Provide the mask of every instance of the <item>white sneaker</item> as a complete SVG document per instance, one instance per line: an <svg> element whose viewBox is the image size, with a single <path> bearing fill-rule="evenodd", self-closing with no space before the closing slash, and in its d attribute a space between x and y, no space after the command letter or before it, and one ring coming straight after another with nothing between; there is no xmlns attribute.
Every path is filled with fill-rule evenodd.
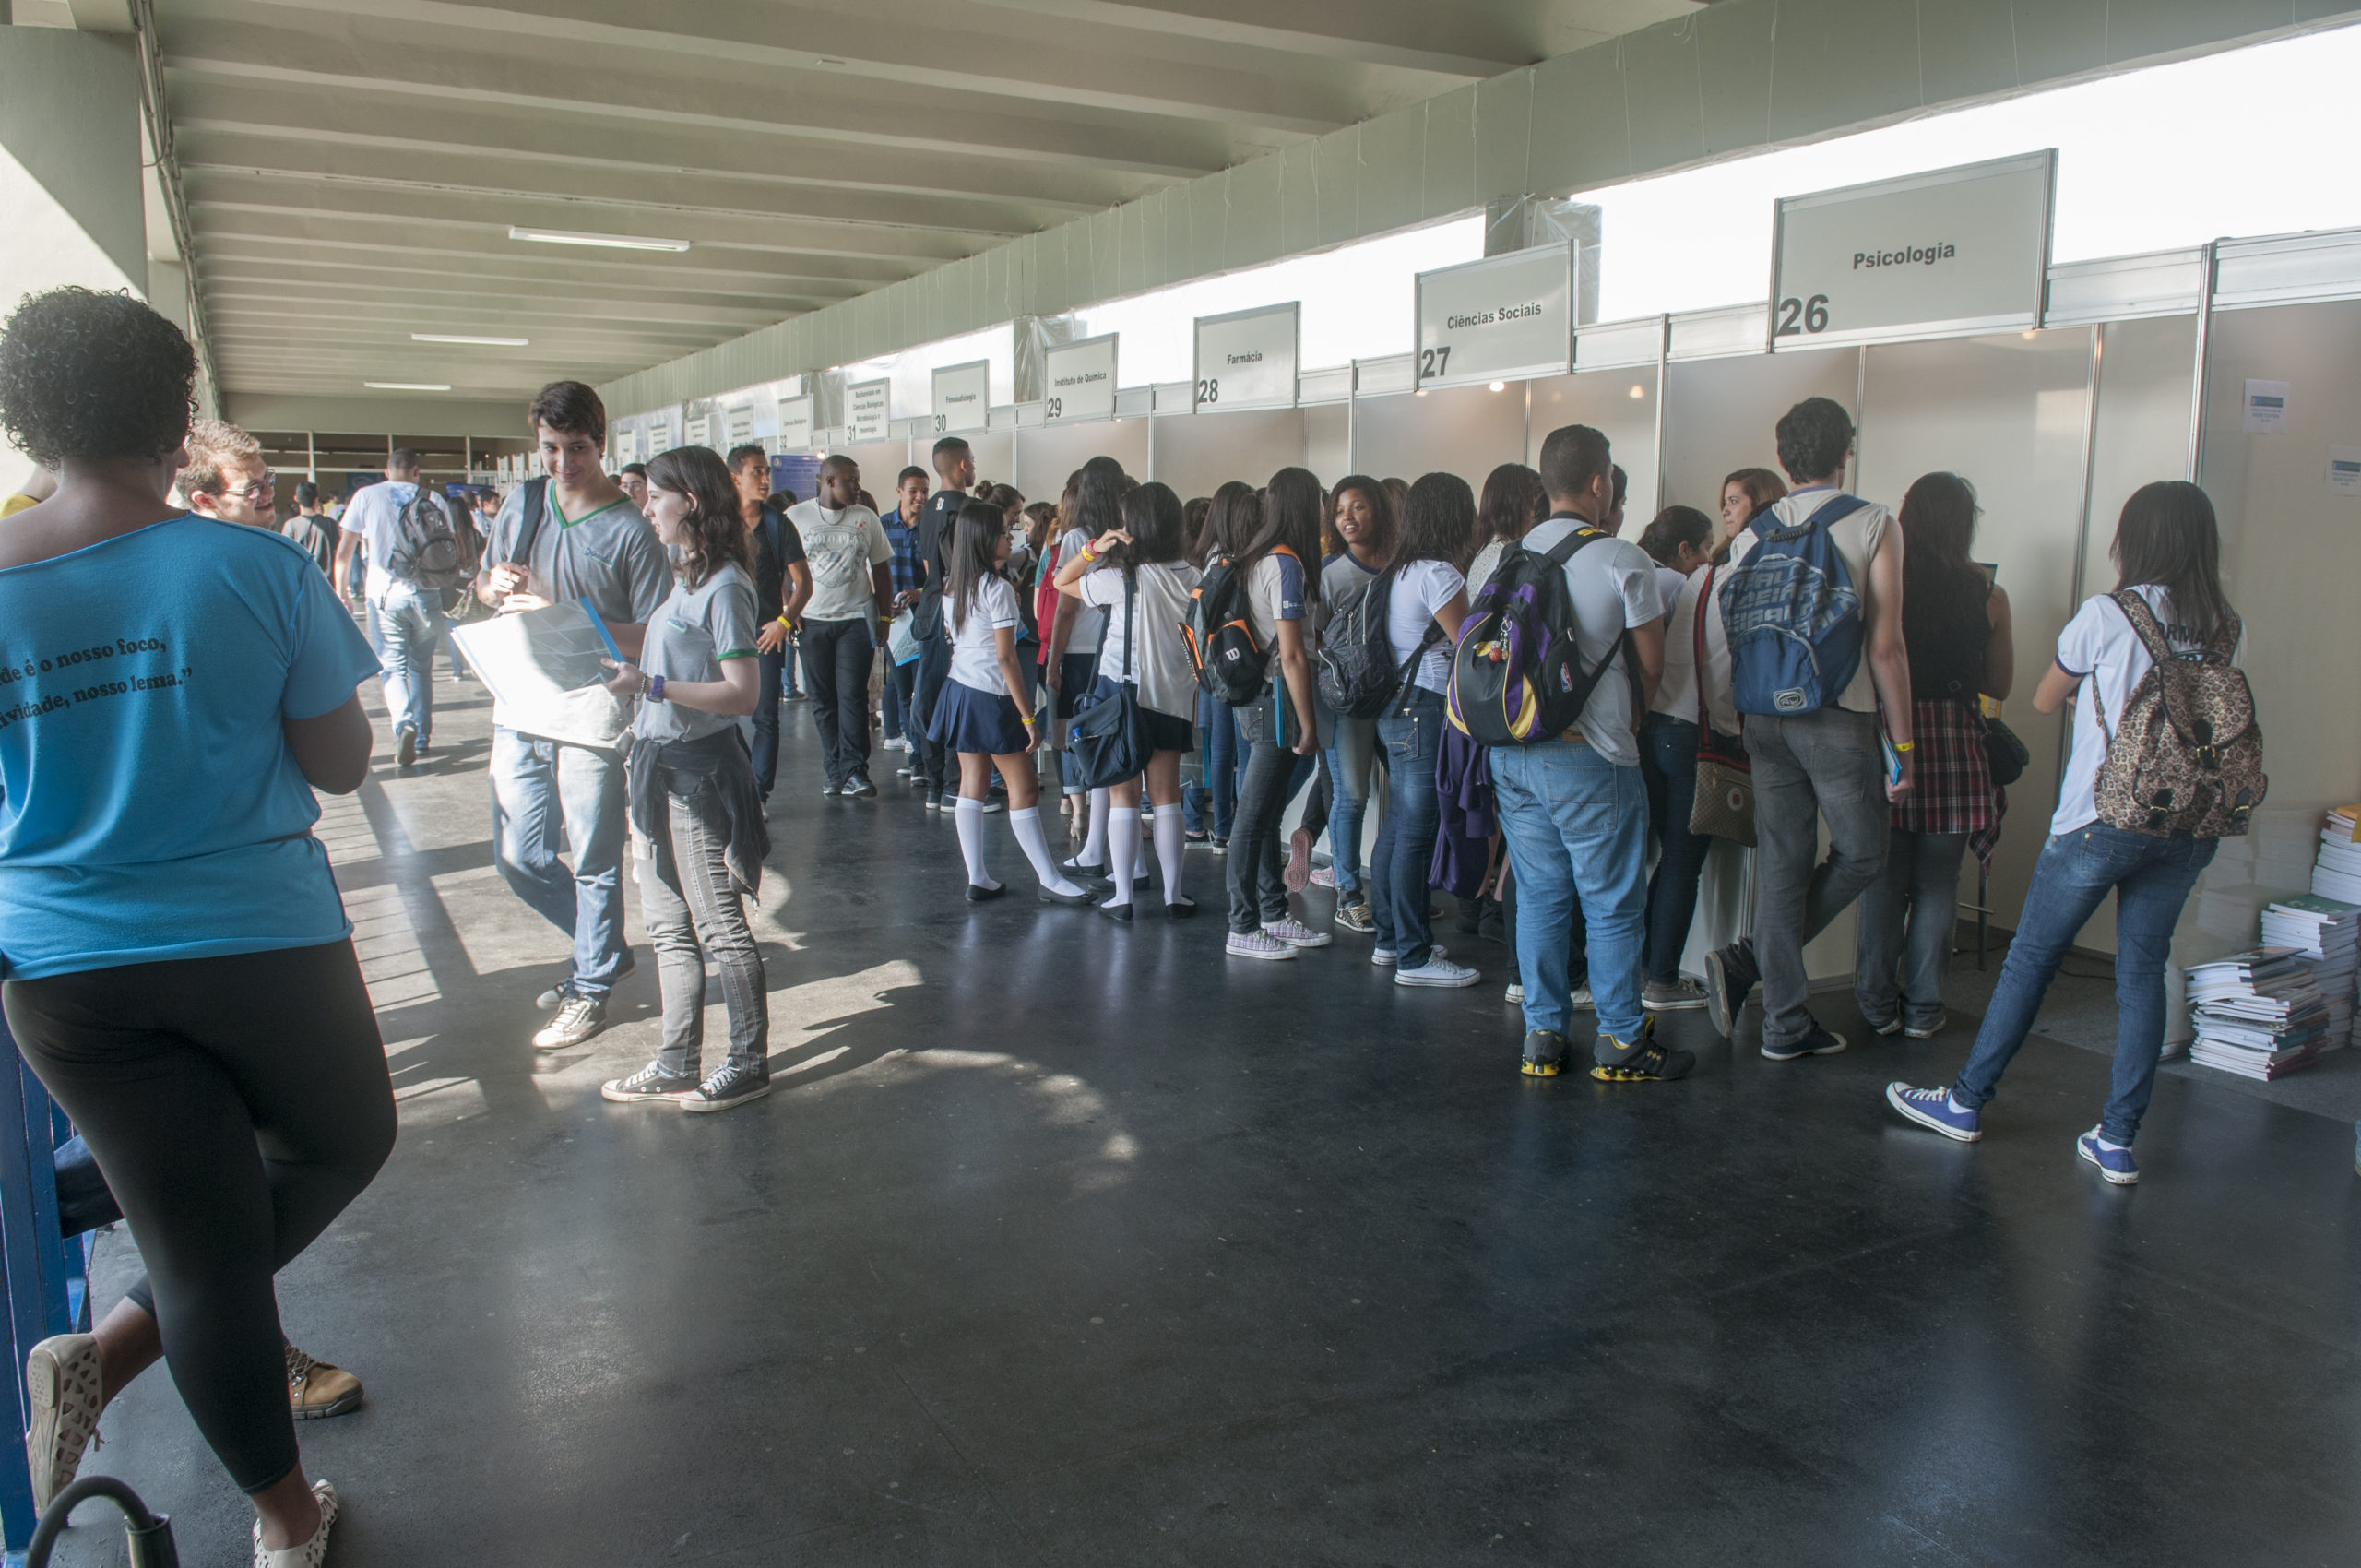
<svg viewBox="0 0 2361 1568"><path fill-rule="evenodd" d="M262 1544L259 1519L253 1527L254 1568L321 1568L331 1530L338 1511L338 1500L332 1483L326 1479L314 1480L312 1490L320 1508L319 1525L310 1541L284 1549L266 1550Z"/></svg>
<svg viewBox="0 0 2361 1568"><path fill-rule="evenodd" d="M1394 981L1398 985L1461 989L1474 984L1480 976L1474 968L1452 962L1436 954L1423 966L1415 969L1397 968Z"/></svg>
<svg viewBox="0 0 2361 1568"><path fill-rule="evenodd" d="M1585 983L1571 989L1569 1003L1571 1008L1584 1011L1596 1011L1596 1006L1590 986Z"/></svg>
<svg viewBox="0 0 2361 1568"><path fill-rule="evenodd" d="M1262 927L1264 933L1295 948L1315 948L1330 944L1334 940L1331 932L1314 931L1289 916L1276 922L1267 922Z"/></svg>
<svg viewBox="0 0 2361 1568"><path fill-rule="evenodd" d="M34 1508L44 1511L53 1498L74 1481L82 1456L96 1431L103 1405L101 1362L94 1336L72 1333L44 1339L29 1351L26 1372L31 1420L25 1438Z"/></svg>
<svg viewBox="0 0 2361 1568"><path fill-rule="evenodd" d="M1274 936L1261 932L1240 934L1233 932L1227 940L1226 953L1230 956L1266 960L1287 960L1296 957L1296 948Z"/></svg>
<svg viewBox="0 0 2361 1568"><path fill-rule="evenodd" d="M1504 1000L1507 1004L1522 1006L1525 1000L1525 991L1521 982L1511 982L1505 988Z"/></svg>

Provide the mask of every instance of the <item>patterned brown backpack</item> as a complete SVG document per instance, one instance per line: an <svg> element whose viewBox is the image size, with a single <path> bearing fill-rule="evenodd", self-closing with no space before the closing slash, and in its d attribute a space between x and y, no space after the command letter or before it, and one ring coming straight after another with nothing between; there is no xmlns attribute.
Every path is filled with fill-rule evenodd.
<svg viewBox="0 0 2361 1568"><path fill-rule="evenodd" d="M2269 786L2262 765L2262 740L2248 682L2231 659L2241 636L2241 623L2232 614L2216 627L2210 644L2190 656L2176 654L2144 597L2124 588L2110 595L2152 659L2152 667L2133 687L2124 712L2110 729L2094 686L2091 698L2108 747L2094 785L2094 802L2100 821L2121 830L2163 837L2184 831L2201 838L2244 835Z"/></svg>

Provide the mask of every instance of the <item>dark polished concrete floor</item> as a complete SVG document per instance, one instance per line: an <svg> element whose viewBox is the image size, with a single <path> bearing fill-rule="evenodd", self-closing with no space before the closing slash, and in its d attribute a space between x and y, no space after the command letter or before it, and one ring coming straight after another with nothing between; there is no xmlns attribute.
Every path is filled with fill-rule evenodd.
<svg viewBox="0 0 2361 1568"><path fill-rule="evenodd" d="M345 1494L331 1564L2349 1564L2361 1561L2361 1226L2350 1125L2182 1078L2159 1083L2137 1189L2105 1188L2070 1147L2106 1094L2105 1058L2035 1039L1971 1147L1901 1125L1880 1099L1888 1078L1938 1081L1956 1068L1973 1030L1779 1065L1680 1016L1699 1072L1673 1087L1521 1081L1503 950L1471 944L1484 983L1460 993L1396 989L1354 937L1284 966L1224 960L1216 858L1189 857L1204 919L1131 926L1019 898L967 906L954 826L891 787L879 802L822 801L805 710L791 707L773 882L762 898L778 1094L718 1118L601 1103L596 1085L643 1062L655 1040L653 964L623 983L621 1025L577 1051L535 1053L532 995L561 972L565 944L508 897L489 863L481 693L439 682L445 748L413 776L378 775L326 818L403 1099L404 1138L382 1178L280 1283L294 1341L366 1378L366 1409L302 1430L307 1465ZM174 1515L186 1563L243 1563L246 1515L160 1371L117 1402L95 1460ZM121 1562L119 1533L79 1527L60 1562ZM1004 818L991 820L995 871L1022 881ZM110 1237L100 1300L119 1289L129 1246Z"/></svg>

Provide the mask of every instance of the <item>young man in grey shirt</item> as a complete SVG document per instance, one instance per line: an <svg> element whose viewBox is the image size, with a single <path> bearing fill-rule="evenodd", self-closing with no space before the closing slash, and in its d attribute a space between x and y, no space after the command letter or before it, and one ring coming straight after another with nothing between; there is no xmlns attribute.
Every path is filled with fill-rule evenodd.
<svg viewBox="0 0 2361 1568"><path fill-rule="evenodd" d="M628 830L623 736L632 715L624 707L602 745L537 733L540 717L495 705L492 767L495 861L509 887L575 942L571 974L539 998L556 1016L532 1039L539 1050L580 1044L603 1028L611 986L634 966L624 940L622 865ZM584 599L628 649L668 596L673 582L668 553L642 513L603 470L606 414L595 390L578 382L555 382L543 388L528 411L544 474L514 490L494 522L474 590L482 602L507 614L539 609L562 600ZM558 859L561 849L571 849L572 870Z"/></svg>

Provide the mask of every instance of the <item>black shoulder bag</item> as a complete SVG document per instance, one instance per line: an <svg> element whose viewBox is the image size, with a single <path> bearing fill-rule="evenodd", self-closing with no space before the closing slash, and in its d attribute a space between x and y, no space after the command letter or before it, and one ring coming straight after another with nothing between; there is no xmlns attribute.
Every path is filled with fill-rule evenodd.
<svg viewBox="0 0 2361 1568"><path fill-rule="evenodd" d="M1118 681L1111 692L1078 708L1071 722L1067 756L1081 789L1099 789L1120 784L1142 774L1153 751L1133 681ZM1124 622L1128 659L1135 670L1144 665L1143 652L1135 639L1136 568L1125 568Z"/></svg>

